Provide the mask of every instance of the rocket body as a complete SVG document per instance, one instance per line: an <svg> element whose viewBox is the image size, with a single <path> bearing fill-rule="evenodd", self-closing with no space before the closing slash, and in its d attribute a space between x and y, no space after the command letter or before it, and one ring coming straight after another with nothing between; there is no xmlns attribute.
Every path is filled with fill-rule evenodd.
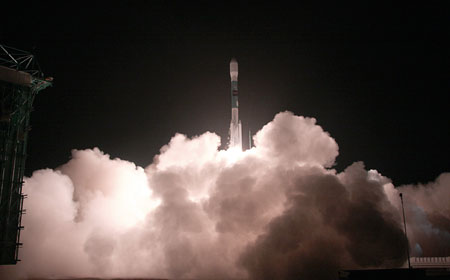
<svg viewBox="0 0 450 280"><path fill-rule="evenodd" d="M238 65L237 61L233 58L230 63L231 92L231 105L232 113L231 111L230 136L230 143L229 148L237 148L242 150L242 127L240 119L239 121L239 117L238 88Z"/></svg>

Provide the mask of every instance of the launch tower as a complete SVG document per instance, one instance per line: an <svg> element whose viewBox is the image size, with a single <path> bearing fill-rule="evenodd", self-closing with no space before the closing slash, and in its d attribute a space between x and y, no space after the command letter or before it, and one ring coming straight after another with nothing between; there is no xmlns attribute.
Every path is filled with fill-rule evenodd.
<svg viewBox="0 0 450 280"><path fill-rule="evenodd" d="M0 264L16 264L18 260L18 250L21 245L20 241L21 219L23 212L23 199L22 188L26 157L27 139L30 128L29 124L30 114L35 96L38 92L51 85L52 78L45 79L33 55L30 53L6 46L0 44L0 93L1 97L0 104Z"/></svg>
<svg viewBox="0 0 450 280"><path fill-rule="evenodd" d="M242 151L242 127L241 122L239 119L239 115L238 92L238 65L237 60L233 58L230 62L231 91L231 106L232 110L230 128L229 135L230 133L230 143L229 148L237 148Z"/></svg>

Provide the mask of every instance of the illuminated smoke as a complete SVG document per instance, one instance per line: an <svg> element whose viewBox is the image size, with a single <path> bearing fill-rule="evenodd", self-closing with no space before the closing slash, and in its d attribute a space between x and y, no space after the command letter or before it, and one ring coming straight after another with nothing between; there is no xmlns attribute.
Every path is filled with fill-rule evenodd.
<svg viewBox="0 0 450 280"><path fill-rule="evenodd" d="M414 253L419 256L450 256L450 173L442 173L435 181L425 185L420 184L416 185L402 186L399 190L409 195L405 198L405 208L408 224L410 231L408 231L411 247L415 249Z"/></svg>
<svg viewBox="0 0 450 280"><path fill-rule="evenodd" d="M395 188L389 180L374 170L366 171L362 162L355 163L339 174L332 168L338 153L338 145L313 119L296 116L289 112L278 114L254 136L254 149L243 152L236 150L219 150L220 137L208 132L191 139L177 133L145 170L128 161L112 159L98 149L72 151L72 160L55 170L39 170L26 180L23 191L29 195L24 205L28 213L22 218L25 229L22 234L23 247L20 252L21 261L17 266L1 267L0 274L1 279L25 277L160 277L174 278L334 279L339 268L398 267L405 264L406 252L398 193L404 192L411 248L428 255L448 255L450 240L450 210L448 202L450 195L450 174L442 174L433 184Z"/></svg>

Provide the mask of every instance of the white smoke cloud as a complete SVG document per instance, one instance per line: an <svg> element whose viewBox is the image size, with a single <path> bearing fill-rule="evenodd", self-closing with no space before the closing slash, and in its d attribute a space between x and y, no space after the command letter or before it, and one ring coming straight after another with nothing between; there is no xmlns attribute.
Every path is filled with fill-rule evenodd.
<svg viewBox="0 0 450 280"><path fill-rule="evenodd" d="M408 234L412 248L418 248L415 252L420 255L429 256L450 256L450 173L443 173L433 183L423 184L402 186L397 190L404 193L405 206L405 210L407 218Z"/></svg>
<svg viewBox="0 0 450 280"><path fill-rule="evenodd" d="M28 212L23 218L21 261L17 266L0 267L0 279L40 277L148 277L225 279L230 278L274 279L334 279L338 268L395 267L404 265L406 258L406 242L403 232L398 192L402 192L408 201L407 214L411 247L418 247L424 255L448 254L450 249L441 244L450 244L449 208L450 174L442 174L436 182L425 185L396 187L375 170L366 171L362 162L355 163L339 174L331 168L339 152L335 140L317 124L315 119L296 116L289 112L278 114L254 136L255 147L245 152L219 150L220 139L216 134L208 132L191 139L177 133L147 168L143 169L130 162L111 158L98 149L72 151L72 160L55 170L39 170L25 180L24 191L29 196L24 205Z"/></svg>
<svg viewBox="0 0 450 280"><path fill-rule="evenodd" d="M301 116L295 116L289 112L285 112L276 115L273 121L264 126L256 135L254 141L260 155L264 157L269 158L278 165L283 164L287 165L300 164L316 164L328 167L332 166L338 154L338 146L334 139L319 126L314 118L305 118Z"/></svg>

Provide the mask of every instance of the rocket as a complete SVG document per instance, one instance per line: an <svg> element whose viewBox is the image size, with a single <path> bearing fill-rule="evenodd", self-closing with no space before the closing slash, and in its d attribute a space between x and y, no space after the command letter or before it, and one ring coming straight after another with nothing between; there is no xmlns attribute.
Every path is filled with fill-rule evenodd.
<svg viewBox="0 0 450 280"><path fill-rule="evenodd" d="M242 151L242 127L241 122L239 119L239 115L238 92L238 62L233 57L230 63L230 67L231 89L231 120L229 133L230 135L230 141L229 148L237 148Z"/></svg>

